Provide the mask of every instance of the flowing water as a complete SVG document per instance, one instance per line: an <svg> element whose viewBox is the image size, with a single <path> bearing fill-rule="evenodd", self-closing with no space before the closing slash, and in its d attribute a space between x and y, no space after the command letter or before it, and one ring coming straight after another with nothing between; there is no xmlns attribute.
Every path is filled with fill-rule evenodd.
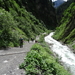
<svg viewBox="0 0 75 75"><path fill-rule="evenodd" d="M70 71L72 75L75 75L75 56L71 51L66 45L62 45L62 44L51 37L54 33L55 32L51 32L48 36L45 37L45 41L49 43L50 45L51 50L58 55L58 59L62 62L63 66Z"/></svg>

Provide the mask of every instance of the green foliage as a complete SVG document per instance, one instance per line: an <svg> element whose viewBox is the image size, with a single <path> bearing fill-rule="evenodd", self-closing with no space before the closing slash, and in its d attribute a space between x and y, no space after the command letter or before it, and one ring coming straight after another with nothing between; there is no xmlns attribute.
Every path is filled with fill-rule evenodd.
<svg viewBox="0 0 75 75"><path fill-rule="evenodd" d="M12 34L12 30L13 30L15 26L16 29L17 25L17 22L15 22L11 14L3 9L0 9L0 42L1 40L0 44L0 48L2 46L6 47L7 45L8 47L11 39ZM2 18L3 18L3 19L2 20Z"/></svg>
<svg viewBox="0 0 75 75"><path fill-rule="evenodd" d="M24 6L22 5L21 4L22 1L20 0L11 0L3 1L5 0L0 0L0 39L1 43L0 41L0 47L15 46L19 46L19 37L23 37L25 39L23 40L28 40L30 38L34 38L35 40L36 35L37 35L44 32L46 29L44 23L40 21L34 16L33 15L31 12L27 12Z"/></svg>
<svg viewBox="0 0 75 75"><path fill-rule="evenodd" d="M40 39L37 41L41 43L44 42L44 35L40 35Z"/></svg>
<svg viewBox="0 0 75 75"><path fill-rule="evenodd" d="M75 49L75 45L71 46L74 48L72 49Z"/></svg>
<svg viewBox="0 0 75 75"><path fill-rule="evenodd" d="M68 0L68 1L63 3L57 8L57 12L58 22L62 19L63 13L70 5L70 4L74 2L74 0ZM59 24L60 24L60 23L59 22Z"/></svg>
<svg viewBox="0 0 75 75"><path fill-rule="evenodd" d="M42 46L38 44L34 44L32 47L30 53L29 51L25 59L24 63L22 63L19 67L22 69L26 70L26 75L70 75L62 66L58 64L53 56L51 56L51 52L47 52L50 51L48 47L47 49L47 46L43 47Z"/></svg>
<svg viewBox="0 0 75 75"><path fill-rule="evenodd" d="M15 46L19 46L19 37L24 37L22 38L27 39L26 35L22 30L18 28L18 24L20 24L18 22L14 20L13 16L7 11L3 10L5 9L0 9L0 42L1 40L0 45L0 49L2 47Z"/></svg>
<svg viewBox="0 0 75 75"><path fill-rule="evenodd" d="M75 29L73 29L69 35L64 39L69 41L66 42L68 43L73 42L75 40L74 36L75 38Z"/></svg>
<svg viewBox="0 0 75 75"><path fill-rule="evenodd" d="M44 37L48 35L51 31L52 30L46 30L45 33L40 34L38 41L40 43L44 43L45 41L44 42Z"/></svg>
<svg viewBox="0 0 75 75"><path fill-rule="evenodd" d="M21 3L22 1L22 5L26 7L25 8L30 12L33 12L31 13L37 17L35 18L39 18L38 19L43 21L46 25L46 26L48 29L52 29L56 27L57 23L55 12L55 10L52 5L52 2L48 0L40 0L42 1L38 0L40 1L30 0L32 1L28 0L20 0Z"/></svg>
<svg viewBox="0 0 75 75"><path fill-rule="evenodd" d="M58 28L57 26L55 33L53 37L58 40L61 40L66 43L69 43L74 41L75 33L75 25L74 18L75 14L74 16L75 8L75 3L73 3L67 8L69 9L65 10L64 14L63 12L64 16L62 18L60 25L61 24Z"/></svg>
<svg viewBox="0 0 75 75"><path fill-rule="evenodd" d="M26 34L28 38L35 38L35 36L39 34L44 32L46 29L44 25L43 27L43 23L39 23L41 22L35 18L32 14L28 12L23 8L19 8L19 14L18 12L14 12L14 10L12 9L10 9L10 13L13 15L15 20L19 23L18 27ZM14 14L15 14L15 15L14 16ZM20 16L17 16L18 15Z"/></svg>

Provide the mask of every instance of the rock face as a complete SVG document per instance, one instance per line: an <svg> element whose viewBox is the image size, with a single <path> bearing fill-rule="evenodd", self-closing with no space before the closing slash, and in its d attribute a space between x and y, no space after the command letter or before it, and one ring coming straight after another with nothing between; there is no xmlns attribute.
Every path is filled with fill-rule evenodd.
<svg viewBox="0 0 75 75"><path fill-rule="evenodd" d="M50 0L22 0L22 3L29 12L32 12L33 16L34 15L39 19L43 21L46 25L48 29L52 29L56 27L57 23L55 11L54 7L52 5L52 1Z"/></svg>

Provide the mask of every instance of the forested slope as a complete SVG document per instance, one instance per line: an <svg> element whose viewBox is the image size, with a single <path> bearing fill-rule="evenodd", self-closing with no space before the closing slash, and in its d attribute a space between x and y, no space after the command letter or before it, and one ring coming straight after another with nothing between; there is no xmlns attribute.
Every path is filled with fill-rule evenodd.
<svg viewBox="0 0 75 75"><path fill-rule="evenodd" d="M63 12L69 7L72 2L74 2L74 0L67 0L69 1L65 2L58 7L56 8L57 12L57 16L59 22L60 21L63 15Z"/></svg>
<svg viewBox="0 0 75 75"><path fill-rule="evenodd" d="M0 0L0 49L1 47L14 46L18 46L19 44L19 37L23 37L26 41L27 40L31 38L34 38L35 40L35 36L45 31L46 31L47 26L46 26L45 22L40 19L39 21L35 16L30 9L34 9L32 8L34 7L35 9L36 3L35 6L32 7L29 5L33 5L33 2L36 2L32 0L31 3L27 0L23 1L25 0ZM53 8L53 7L51 7L53 10L50 10L55 13ZM25 6L25 3L29 3L28 5L26 4ZM27 10L27 7L29 8L31 8ZM37 10L38 9L34 10L37 11ZM40 12L37 13L40 14ZM51 12L50 16L52 14ZM52 6L51 4L50 6Z"/></svg>
<svg viewBox="0 0 75 75"><path fill-rule="evenodd" d="M71 45L73 48L74 50L75 48L75 43L74 45L75 39L75 2L74 2L66 9L68 10L65 10L64 14L63 12L64 17L63 15L62 19L60 23L60 24L59 28L58 26L55 33L54 38L58 40L62 40L64 43L71 44Z"/></svg>
<svg viewBox="0 0 75 75"><path fill-rule="evenodd" d="M19 37L23 37L25 41L26 40L33 38L35 39L36 35L40 35L38 34L43 33L47 31L47 29L55 29L56 25L57 25L57 21L55 11L55 9L53 8L51 0L0 0L0 48L3 47L15 46L19 46ZM36 75L40 74L47 75L45 74L50 75L57 75L55 74L62 75L71 75L60 65L59 65L58 61L51 55L52 53L51 54L49 47L47 50L46 44L42 43L41 43L34 45L32 49L29 53L31 53L27 56L30 58L27 59L26 57L27 61L27 65L28 64L27 66L29 67L26 67L23 65L20 67L25 68L27 69L28 72L27 73ZM43 37L42 39L44 39Z"/></svg>
<svg viewBox="0 0 75 75"><path fill-rule="evenodd" d="M52 5L52 1L50 0L17 0L17 2L20 2L21 1L20 5L23 5L27 10L28 11L33 13L33 16L34 14L37 18L45 23L47 28L50 29L55 29L57 25L56 13L54 7Z"/></svg>
<svg viewBox="0 0 75 75"><path fill-rule="evenodd" d="M23 69L27 72L24 73L27 75L72 75L67 71L65 70L63 66L59 64L58 59L53 56L52 52L46 43L44 43L44 40L43 42L39 44L37 43L33 45L30 51L31 52L28 52L27 56L24 58L24 62L21 64L20 64L19 68L22 69Z"/></svg>

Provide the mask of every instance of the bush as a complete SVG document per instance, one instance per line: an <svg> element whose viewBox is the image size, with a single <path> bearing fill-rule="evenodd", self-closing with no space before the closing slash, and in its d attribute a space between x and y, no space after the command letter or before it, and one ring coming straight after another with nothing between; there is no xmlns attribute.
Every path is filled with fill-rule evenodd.
<svg viewBox="0 0 75 75"><path fill-rule="evenodd" d="M12 15L8 12L3 9L0 9L0 42L1 40L0 46L5 46L3 47L9 46L9 44L11 39L12 33L11 35L12 29L14 29L14 26L15 28L17 24L13 19ZM2 20L2 18L3 18L3 19ZM1 45L1 43L2 43L2 44Z"/></svg>
<svg viewBox="0 0 75 75"><path fill-rule="evenodd" d="M50 55L52 53L46 52L49 50L46 50L50 48L45 48L38 44L34 44L32 47L30 52L28 52L28 53L24 62L24 63L21 64L20 67L21 68L25 70L26 70L26 75L71 75L58 63L57 63L54 57Z"/></svg>
<svg viewBox="0 0 75 75"><path fill-rule="evenodd" d="M14 46L18 46L19 45L19 41L18 41L20 36L22 35L22 36L26 35L22 32L24 31L22 31L17 27L18 23L14 20L13 16L7 11L3 10L5 9L0 9L0 48L3 47ZM3 18L3 19L2 20L2 18Z"/></svg>

